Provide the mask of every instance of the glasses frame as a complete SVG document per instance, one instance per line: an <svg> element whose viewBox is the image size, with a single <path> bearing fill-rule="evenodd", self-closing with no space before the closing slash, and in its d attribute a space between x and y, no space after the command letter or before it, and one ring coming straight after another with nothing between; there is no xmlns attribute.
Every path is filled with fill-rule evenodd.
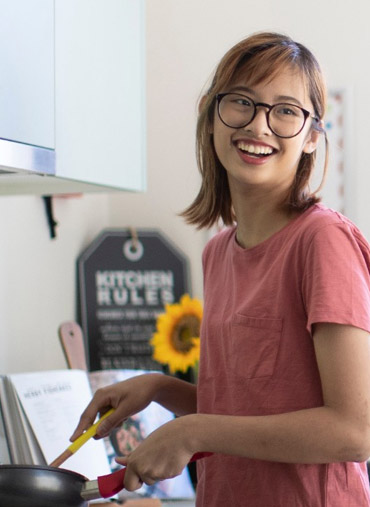
<svg viewBox="0 0 370 507"><path fill-rule="evenodd" d="M293 138L300 134L304 127L308 118L312 118L314 121L319 122L319 118L311 114L311 112L295 104L287 102L277 103L272 105L262 102L258 102L256 103L253 99L246 95L234 92L227 92L225 93L220 93L215 96L217 103L217 112L219 118L223 124L230 128L243 128L247 126L252 123L255 118L257 114L257 108L262 107L267 108L266 113L265 111L267 124L269 128L273 134L280 138L287 139ZM269 118L271 111L275 106L287 105L295 107L301 110L304 116L304 120L302 126L299 131L295 134L291 136L283 136L275 132L273 128L271 127ZM220 113L220 104L223 98L228 95L236 95L247 99L253 104L254 110L253 114L250 120L244 124L240 125L236 127L228 124L224 121Z"/></svg>

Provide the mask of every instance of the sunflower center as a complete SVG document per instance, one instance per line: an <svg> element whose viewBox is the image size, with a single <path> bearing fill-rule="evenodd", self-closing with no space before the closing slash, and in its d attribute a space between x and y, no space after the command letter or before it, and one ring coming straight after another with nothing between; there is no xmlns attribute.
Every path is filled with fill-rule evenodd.
<svg viewBox="0 0 370 507"><path fill-rule="evenodd" d="M192 339L193 338L199 337L200 327L200 321L196 316L192 315L183 315L179 320L173 330L172 336L171 337L173 346L177 351L185 354L190 351L193 346Z"/></svg>

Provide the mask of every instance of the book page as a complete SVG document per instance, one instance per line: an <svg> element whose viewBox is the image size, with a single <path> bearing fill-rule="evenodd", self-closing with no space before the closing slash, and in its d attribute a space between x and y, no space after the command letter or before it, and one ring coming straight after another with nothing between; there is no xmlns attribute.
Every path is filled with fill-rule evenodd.
<svg viewBox="0 0 370 507"><path fill-rule="evenodd" d="M33 464L31 455L23 426L14 388L8 377L2 376L0 380L0 400L6 438L10 455L10 460L12 464Z"/></svg>
<svg viewBox="0 0 370 507"><path fill-rule="evenodd" d="M13 396L14 394L15 405L19 415L19 424L22 429L22 437L24 438L23 449L24 454L29 454L29 461L24 462L20 464L28 463L42 466L47 465L47 463L39 445L37 438L36 438L28 419L25 413L22 405L17 395L16 391L14 386L8 386L12 388ZM9 379L9 385L11 382Z"/></svg>
<svg viewBox="0 0 370 507"><path fill-rule="evenodd" d="M17 394L47 463L51 462L58 456L70 445L69 438L78 423L80 415L92 397L89 381L86 372L79 370L57 370L14 374L9 376L16 390ZM80 473L90 479L94 479L98 476L109 473L110 469L103 441L91 439L86 443L60 467Z"/></svg>

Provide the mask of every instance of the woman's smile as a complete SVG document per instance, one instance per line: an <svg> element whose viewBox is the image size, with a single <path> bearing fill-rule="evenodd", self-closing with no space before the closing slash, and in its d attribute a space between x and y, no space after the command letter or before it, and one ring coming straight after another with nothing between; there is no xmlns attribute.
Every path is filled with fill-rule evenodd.
<svg viewBox="0 0 370 507"><path fill-rule="evenodd" d="M249 139L239 139L233 142L239 153L240 158L245 162L249 164L254 164L259 165L265 163L278 151L270 145Z"/></svg>

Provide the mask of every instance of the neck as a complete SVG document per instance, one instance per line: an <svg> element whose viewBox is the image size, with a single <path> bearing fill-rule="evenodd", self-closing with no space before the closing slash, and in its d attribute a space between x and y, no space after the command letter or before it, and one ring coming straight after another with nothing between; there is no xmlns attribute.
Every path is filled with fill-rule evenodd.
<svg viewBox="0 0 370 507"><path fill-rule="evenodd" d="M240 245L245 248L250 248L259 244L267 239L287 225L290 221L296 217L299 213L290 211L283 205L291 187L291 181L283 182L280 186L241 184L233 178L229 178L229 185L231 197L237 223L237 240Z"/></svg>
<svg viewBox="0 0 370 507"><path fill-rule="evenodd" d="M259 244L266 240L285 226L299 214L296 212L290 212L279 203L274 202L274 200L268 200L265 195L263 199L244 199L242 203L238 203L237 199L233 204L237 221L237 230L236 237L239 244L245 248L250 248Z"/></svg>

